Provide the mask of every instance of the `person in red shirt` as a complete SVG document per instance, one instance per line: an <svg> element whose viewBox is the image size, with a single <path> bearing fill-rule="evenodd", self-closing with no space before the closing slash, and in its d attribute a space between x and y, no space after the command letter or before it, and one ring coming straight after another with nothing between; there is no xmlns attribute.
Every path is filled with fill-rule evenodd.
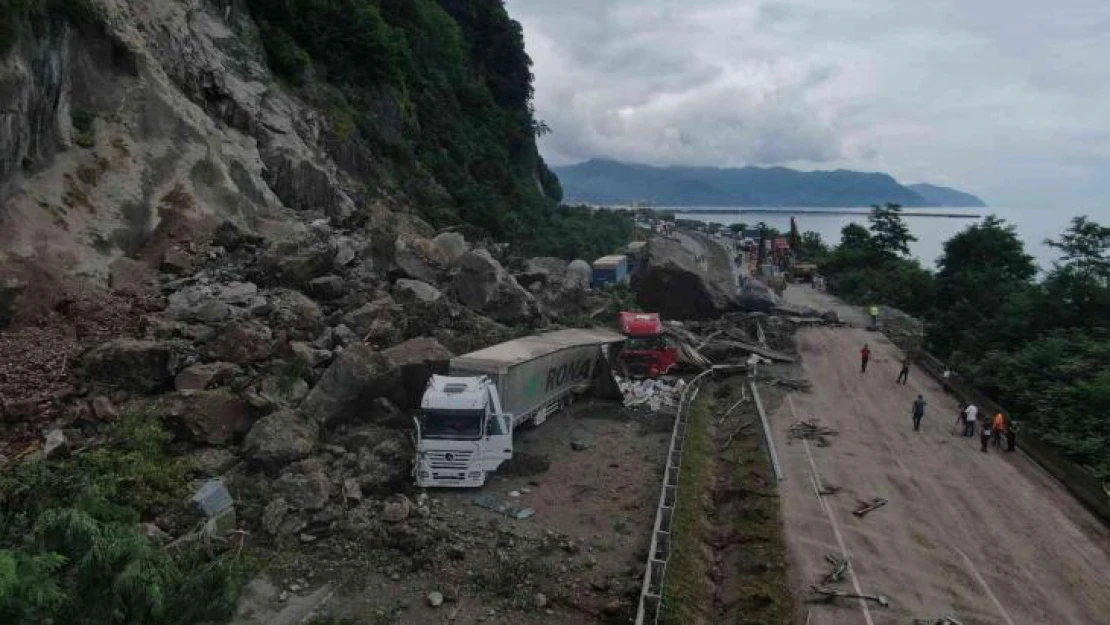
<svg viewBox="0 0 1110 625"><path fill-rule="evenodd" d="M867 367L869 361L871 357L871 351L868 344L865 344L860 353L861 355L861 374L866 372Z"/></svg>

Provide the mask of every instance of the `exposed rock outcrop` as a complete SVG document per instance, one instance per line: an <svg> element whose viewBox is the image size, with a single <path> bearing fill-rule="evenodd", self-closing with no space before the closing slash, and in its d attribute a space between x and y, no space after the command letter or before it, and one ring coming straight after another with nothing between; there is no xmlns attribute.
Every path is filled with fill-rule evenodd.
<svg viewBox="0 0 1110 625"><path fill-rule="evenodd" d="M170 414L176 424L180 436L192 442L216 445L224 445L236 442L249 430L254 419L254 413L251 407L242 399L223 389L209 391L198 391L182 393L171 399Z"/></svg>
<svg viewBox="0 0 1110 625"><path fill-rule="evenodd" d="M400 368L382 354L364 345L355 345L343 351L327 370L302 404L301 408L305 415L319 424L328 425L356 416L358 412L366 409L370 401L378 397L389 396L399 388L402 380Z"/></svg>
<svg viewBox="0 0 1110 625"><path fill-rule="evenodd" d="M432 374L446 375L451 353L434 338L422 337L409 340L381 352L389 363L400 369L402 385L398 393L394 393L394 398L400 406L411 409L419 406L420 399Z"/></svg>
<svg viewBox="0 0 1110 625"><path fill-rule="evenodd" d="M638 303L646 310L657 312L669 319L704 319L717 317L736 307L735 290L730 275L721 276L709 275L706 268L695 258L695 254L673 238L658 237L651 240L645 249L643 266L632 277L631 287L636 293Z"/></svg>
<svg viewBox="0 0 1110 625"><path fill-rule="evenodd" d="M117 339L100 345L87 351L81 356L77 370L81 378L116 388L143 393L150 393L166 389L186 359L184 346L174 343L128 339Z"/></svg>
<svg viewBox="0 0 1110 625"><path fill-rule="evenodd" d="M281 410L260 419L250 430L244 439L244 456L251 462L268 470L275 471L310 454L315 446L318 433L317 425L302 416L299 412L292 410Z"/></svg>
<svg viewBox="0 0 1110 625"><path fill-rule="evenodd" d="M527 321L539 314L535 299L486 250L475 250L463 254L455 262L449 290L462 304L476 311L482 312L498 322Z"/></svg>

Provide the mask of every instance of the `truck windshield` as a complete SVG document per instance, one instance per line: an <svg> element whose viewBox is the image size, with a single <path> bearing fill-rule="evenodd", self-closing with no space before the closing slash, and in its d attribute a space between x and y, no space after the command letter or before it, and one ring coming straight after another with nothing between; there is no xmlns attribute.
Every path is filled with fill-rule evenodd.
<svg viewBox="0 0 1110 625"><path fill-rule="evenodd" d="M651 337L631 337L627 338L624 349L628 350L659 350L667 347L662 336L653 336Z"/></svg>
<svg viewBox="0 0 1110 625"><path fill-rule="evenodd" d="M421 414L421 434L423 438L458 440L479 440L483 435L482 424L484 412L480 410L424 410Z"/></svg>

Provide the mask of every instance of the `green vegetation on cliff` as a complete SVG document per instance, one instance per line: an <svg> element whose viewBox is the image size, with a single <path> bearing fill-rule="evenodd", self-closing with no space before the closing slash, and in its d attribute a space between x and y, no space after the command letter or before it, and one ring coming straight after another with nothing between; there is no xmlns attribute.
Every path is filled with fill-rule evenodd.
<svg viewBox="0 0 1110 625"><path fill-rule="evenodd" d="M168 453L169 435L162 426L157 404L127 410L105 435L105 445L66 458L29 460L6 468L0 475L0 623L58 623L95 625L141 623L156 625L182 625L204 620L225 619L234 612L239 586L245 581L246 568L232 551L218 556L198 540L170 549L155 544L140 530L139 521L149 521L157 514L172 516L186 506L188 466Z"/></svg>
<svg viewBox="0 0 1110 625"><path fill-rule="evenodd" d="M563 194L558 180L538 154L535 138L547 128L533 117L531 61L525 51L521 25L510 18L500 0L248 0L250 10L258 25L273 72L311 96L326 92L324 107L336 132L354 140L401 169L396 177L423 217L437 227L466 222L496 238L517 244L523 251L576 256L594 252L599 232L617 234L610 215L596 217L590 211L553 210ZM628 239L605 239L605 252Z"/></svg>
<svg viewBox="0 0 1110 625"><path fill-rule="evenodd" d="M1104 479L1110 479L1110 373L1105 364L1110 362L1110 228L1078 216L1069 230L1048 243L1061 250L1062 260L1038 281L1036 266L1012 226L992 215L947 240L935 276L906 255L910 234L896 211L886 207L873 211L871 231L853 223L843 229L842 242L820 264L833 289L846 300L865 305L875 302L894 306L926 319L926 346L969 381L1008 409L1028 429Z"/></svg>

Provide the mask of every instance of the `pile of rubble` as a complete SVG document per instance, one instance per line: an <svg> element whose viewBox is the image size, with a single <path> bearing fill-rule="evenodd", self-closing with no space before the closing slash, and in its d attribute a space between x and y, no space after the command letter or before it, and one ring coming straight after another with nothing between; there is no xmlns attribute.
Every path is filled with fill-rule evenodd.
<svg viewBox="0 0 1110 625"><path fill-rule="evenodd" d="M825 427L820 425L816 419L808 421L798 421L792 424L789 429L789 434L791 439L802 440L815 440L818 446L825 447L829 446L828 436L838 435L838 431Z"/></svg>
<svg viewBox="0 0 1110 625"><path fill-rule="evenodd" d="M638 380L621 378L617 376L618 385L624 398L623 403L626 408L633 409L644 409L655 412L665 408L672 408L676 407L686 386L685 380L679 379L642 379Z"/></svg>

